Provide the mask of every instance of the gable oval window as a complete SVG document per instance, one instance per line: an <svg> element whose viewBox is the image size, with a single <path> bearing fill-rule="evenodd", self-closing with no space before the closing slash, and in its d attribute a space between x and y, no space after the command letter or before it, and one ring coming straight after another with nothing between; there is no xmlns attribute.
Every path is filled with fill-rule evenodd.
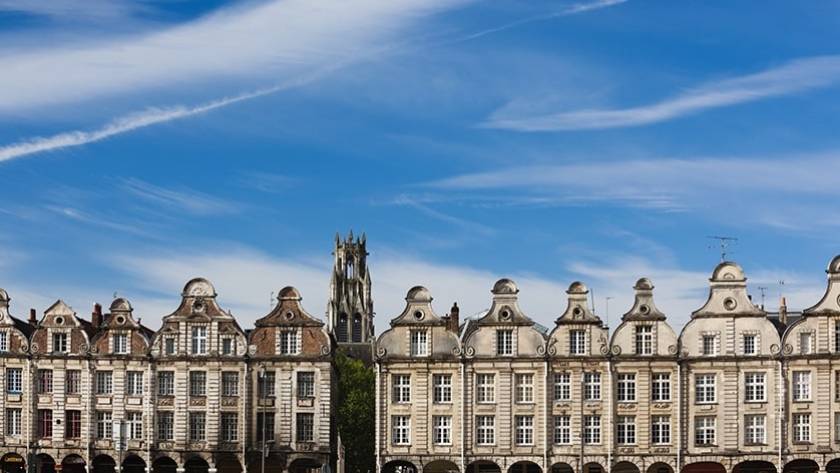
<svg viewBox="0 0 840 473"><path fill-rule="evenodd" d="M121 325L125 324L126 320L123 316L119 316L115 318L117 324Z"/></svg>
<svg viewBox="0 0 840 473"><path fill-rule="evenodd" d="M724 308L730 311L734 311L737 306L737 303L735 299L730 297L724 299L723 304Z"/></svg>
<svg viewBox="0 0 840 473"><path fill-rule="evenodd" d="M291 320L295 318L295 314L294 312L290 310L285 313L285 316L286 320Z"/></svg>
<svg viewBox="0 0 840 473"><path fill-rule="evenodd" d="M650 312L650 309L648 305L644 304L642 304L641 306L640 304L639 310L641 314L646 315Z"/></svg>
<svg viewBox="0 0 840 473"><path fill-rule="evenodd" d="M503 320L510 320L511 318L511 314L510 310L506 309L503 309L500 313L500 318Z"/></svg>
<svg viewBox="0 0 840 473"><path fill-rule="evenodd" d="M414 319L419 321L423 319L424 318L424 314L423 311L419 310L418 310L413 313L413 315Z"/></svg>
<svg viewBox="0 0 840 473"><path fill-rule="evenodd" d="M64 318L59 316L54 319L55 324L60 325L62 325L64 322Z"/></svg>

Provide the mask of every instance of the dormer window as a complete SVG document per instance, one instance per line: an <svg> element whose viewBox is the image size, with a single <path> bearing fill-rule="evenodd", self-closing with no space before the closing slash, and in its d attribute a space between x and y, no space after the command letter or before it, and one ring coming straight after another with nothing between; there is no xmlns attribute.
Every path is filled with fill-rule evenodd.
<svg viewBox="0 0 840 473"><path fill-rule="evenodd" d="M571 330L569 333L569 351L571 355L584 355L586 352L586 334L584 330Z"/></svg>
<svg viewBox="0 0 840 473"><path fill-rule="evenodd" d="M713 356L717 354L717 338L715 335L707 334L702 336L702 354L705 356Z"/></svg>
<svg viewBox="0 0 840 473"><path fill-rule="evenodd" d="M7 352L8 350L8 332L4 331L0 332L0 352Z"/></svg>
<svg viewBox="0 0 840 473"><path fill-rule="evenodd" d="M413 330L410 335L410 352L411 356L427 356L429 352L427 333L425 330Z"/></svg>
<svg viewBox="0 0 840 473"><path fill-rule="evenodd" d="M113 337L113 354L128 354L128 338L127 334L115 334Z"/></svg>
<svg viewBox="0 0 840 473"><path fill-rule="evenodd" d="M653 342L652 326L648 325L638 325L634 328L636 329L635 338L635 351L637 355L652 355L652 340Z"/></svg>
<svg viewBox="0 0 840 473"><path fill-rule="evenodd" d="M513 330L497 330L496 335L497 335L496 340L497 355L502 356L513 356Z"/></svg>
<svg viewBox="0 0 840 473"><path fill-rule="evenodd" d="M743 347L744 355L756 355L758 352L758 335L754 334L745 334L743 337Z"/></svg>
<svg viewBox="0 0 840 473"><path fill-rule="evenodd" d="M804 355L808 355L813 353L813 348L812 343L813 335L810 333L800 333L800 354Z"/></svg>
<svg viewBox="0 0 840 473"><path fill-rule="evenodd" d="M221 355L233 355L235 351L235 345L233 337L224 337L221 341Z"/></svg>
<svg viewBox="0 0 840 473"><path fill-rule="evenodd" d="M197 326L192 328L191 335L191 353L195 355L205 355L207 352L207 326Z"/></svg>
<svg viewBox="0 0 840 473"><path fill-rule="evenodd" d="M164 337L164 353L167 355L174 355L176 352L176 339L174 336Z"/></svg>
<svg viewBox="0 0 840 473"><path fill-rule="evenodd" d="M299 353L298 334L296 330L283 330L278 333L278 342L277 353L283 355L293 355Z"/></svg>
<svg viewBox="0 0 840 473"><path fill-rule="evenodd" d="M68 338L67 333L54 333L52 339L53 337L53 353L68 353Z"/></svg>

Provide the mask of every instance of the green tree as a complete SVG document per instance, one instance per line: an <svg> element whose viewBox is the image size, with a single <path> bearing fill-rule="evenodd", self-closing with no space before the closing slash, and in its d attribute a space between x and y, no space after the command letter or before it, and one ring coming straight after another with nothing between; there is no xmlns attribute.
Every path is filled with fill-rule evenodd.
<svg viewBox="0 0 840 473"><path fill-rule="evenodd" d="M366 367L362 361L348 357L340 351L336 355L335 363L338 376L338 391L339 395L337 411L338 423L338 430L345 449L345 466L347 473L366 473L373 472L375 460L374 449L375 395L375 374L372 368Z"/></svg>

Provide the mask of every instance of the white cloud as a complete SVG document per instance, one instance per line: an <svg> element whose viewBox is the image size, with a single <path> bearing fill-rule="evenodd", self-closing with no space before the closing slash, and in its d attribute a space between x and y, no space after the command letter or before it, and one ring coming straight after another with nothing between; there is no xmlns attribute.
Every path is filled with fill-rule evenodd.
<svg viewBox="0 0 840 473"><path fill-rule="evenodd" d="M122 188L130 193L155 204L180 210L196 215L203 215L226 214L235 212L240 208L237 204L210 195L205 193L185 188L173 189L157 186L136 178L130 178L123 182Z"/></svg>
<svg viewBox="0 0 840 473"><path fill-rule="evenodd" d="M0 11L15 12L48 17L63 20L69 19L86 21L97 20L107 20L122 19L139 10L143 10L144 6L140 3L135 1L115 0L0 0Z"/></svg>
<svg viewBox="0 0 840 473"><path fill-rule="evenodd" d="M798 59L761 72L709 83L652 104L626 108L604 109L585 109L545 114L531 115L519 112L514 114L506 108L498 109L482 126L490 128L505 129L528 132L597 129L638 126L665 121L709 109L729 106L836 85L840 79L840 56L832 55Z"/></svg>
<svg viewBox="0 0 840 473"><path fill-rule="evenodd" d="M36 107L73 102L122 93L131 93L152 87L182 87L192 84L216 82L226 79L259 78L277 82L320 68L367 56L392 44L397 33L405 33L404 28L421 17L460 4L461 0L408 0L396 2L388 0L359 0L351 2L332 0L313 2L306 0L274 0L229 8L183 25L130 38L91 38L86 44L72 44L55 49L19 50L10 39L0 54L0 113L18 112Z"/></svg>
<svg viewBox="0 0 840 473"><path fill-rule="evenodd" d="M80 146L100 141L121 134L158 124L202 114L220 108L244 101L253 99L283 90L292 85L285 85L272 87L216 100L192 107L179 106L163 108L151 108L144 111L118 118L95 130L65 132L47 137L32 138L19 142L0 147L0 162L6 161L39 153L56 151L67 148Z"/></svg>
<svg viewBox="0 0 840 473"><path fill-rule="evenodd" d="M767 159L726 158L672 159L650 159L513 167L450 177L426 184L430 188L445 189L445 199L482 199L477 193L488 193L490 199L515 205L541 206L548 205L578 205L598 202L665 211L687 211L706 212L716 218L725 218L730 224L736 221L760 223L780 228L809 228L814 225L829 226L838 224L832 217L837 214L831 202L840 195L840 188L829 178L819 178L840 173L840 161L834 152L824 154Z"/></svg>

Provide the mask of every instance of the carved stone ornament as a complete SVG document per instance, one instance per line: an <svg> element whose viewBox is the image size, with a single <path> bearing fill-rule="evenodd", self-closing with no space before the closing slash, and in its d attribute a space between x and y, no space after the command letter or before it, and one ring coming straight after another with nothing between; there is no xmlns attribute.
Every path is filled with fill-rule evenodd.
<svg viewBox="0 0 840 473"><path fill-rule="evenodd" d="M542 345L538 346L536 351L538 355L543 356L546 354L546 345L544 344L540 344Z"/></svg>
<svg viewBox="0 0 840 473"><path fill-rule="evenodd" d="M616 345L612 347L611 350L612 355L616 356L620 355L622 351L620 346Z"/></svg>
<svg viewBox="0 0 840 473"><path fill-rule="evenodd" d="M386 356L387 352L387 350L383 347L379 346L381 347L377 347L376 354L377 358L382 358Z"/></svg>
<svg viewBox="0 0 840 473"><path fill-rule="evenodd" d="M36 343L32 343L30 347L30 353L35 354L39 353L40 352L40 348L38 344Z"/></svg>
<svg viewBox="0 0 840 473"><path fill-rule="evenodd" d="M780 353L780 346L777 344L772 344L770 347L771 354L772 354L776 355Z"/></svg>
<svg viewBox="0 0 840 473"><path fill-rule="evenodd" d="M475 348L472 346L468 346L465 351L465 356L469 358L471 358L475 356Z"/></svg>
<svg viewBox="0 0 840 473"><path fill-rule="evenodd" d="M790 355L792 354L794 350L792 345L790 344L785 344L784 347L784 354L786 355Z"/></svg>
<svg viewBox="0 0 840 473"><path fill-rule="evenodd" d="M675 344L673 344L668 346L668 353L672 355L676 355L678 352L678 346Z"/></svg>
<svg viewBox="0 0 840 473"><path fill-rule="evenodd" d="M320 353L325 356L330 354L331 352L331 346L328 344L324 345L322 345L320 349Z"/></svg>
<svg viewBox="0 0 840 473"><path fill-rule="evenodd" d="M452 355L455 356L461 356L463 353L463 351L461 347L455 346L451 351Z"/></svg>

